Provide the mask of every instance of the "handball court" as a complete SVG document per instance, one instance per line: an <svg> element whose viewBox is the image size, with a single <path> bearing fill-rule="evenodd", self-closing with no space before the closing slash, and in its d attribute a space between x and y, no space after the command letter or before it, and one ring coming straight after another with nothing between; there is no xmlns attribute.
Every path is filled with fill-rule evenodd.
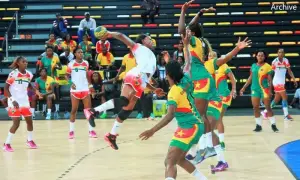
<svg viewBox="0 0 300 180"><path fill-rule="evenodd" d="M119 150L115 151L107 145L103 139L104 134L110 131L114 119L108 119L106 120L97 120L97 125L96 130L98 134L98 139L89 139L87 129L87 122L84 120L78 120L75 126L75 140L68 140L68 134L69 124L67 120L36 121L34 123L35 132L34 138L39 148L35 150L31 150L26 147L25 142L27 135L26 126L24 121L21 122L20 128L13 138L12 145L15 151L14 153L1 152L0 159L0 180L60 180L136 180L155 180L164 179L164 159L168 149L168 145L175 129L176 125L174 121L147 141L141 141L136 138L142 131L151 127L159 121L157 120L153 121L139 120L134 119L126 121L122 127L118 138ZM197 166L210 180L264 180L268 179L273 180L288 180L297 179L285 164L275 152L277 148L284 144L299 139L300 135L300 115L294 115L294 121L288 122L284 122L282 116L277 115L277 126L281 132L273 133L267 120L263 120L263 130L260 134L252 131L255 126L253 116L248 116L231 116L227 115L224 120L226 129L225 136L226 148L225 157L229 164L229 169L224 172L217 173L213 175L210 171L210 165L216 165L216 158L214 157L206 160L201 164ZM11 123L10 121L0 121L0 133L1 141L4 141ZM179 167L177 179L193 180L194 178L188 174ZM300 153L294 157L299 158Z"/></svg>

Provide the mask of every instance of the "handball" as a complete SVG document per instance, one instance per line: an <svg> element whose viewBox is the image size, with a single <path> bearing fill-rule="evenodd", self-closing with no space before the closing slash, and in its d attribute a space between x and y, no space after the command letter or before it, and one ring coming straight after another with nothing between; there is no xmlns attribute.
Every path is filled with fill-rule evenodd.
<svg viewBox="0 0 300 180"><path fill-rule="evenodd" d="M103 26L99 26L94 30L94 34L97 39L100 39L104 38L107 34L107 29Z"/></svg>

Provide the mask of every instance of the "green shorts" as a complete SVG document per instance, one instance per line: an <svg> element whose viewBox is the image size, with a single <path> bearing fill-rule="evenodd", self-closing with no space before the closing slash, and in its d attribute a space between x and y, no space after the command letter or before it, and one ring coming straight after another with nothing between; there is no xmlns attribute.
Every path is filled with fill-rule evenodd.
<svg viewBox="0 0 300 180"><path fill-rule="evenodd" d="M215 80L211 77L199 80L197 80L193 81L194 85L194 89L193 94L194 98L199 98L207 100L218 101L220 100L220 98L217 91L215 83Z"/></svg>
<svg viewBox="0 0 300 180"><path fill-rule="evenodd" d="M251 90L251 97L255 97L257 98L264 99L269 97L269 90L267 87L266 89L262 89L258 90L260 89Z"/></svg>
<svg viewBox="0 0 300 180"><path fill-rule="evenodd" d="M174 135L170 143L170 147L176 147L186 152L195 144L197 144L201 136L203 135L204 131L204 124L196 124L191 128L187 128L189 129L178 127L174 134Z"/></svg>
<svg viewBox="0 0 300 180"><path fill-rule="evenodd" d="M220 101L209 101L207 112L207 116L211 116L212 117L216 119L214 120L219 120L220 118L223 106L223 103Z"/></svg>

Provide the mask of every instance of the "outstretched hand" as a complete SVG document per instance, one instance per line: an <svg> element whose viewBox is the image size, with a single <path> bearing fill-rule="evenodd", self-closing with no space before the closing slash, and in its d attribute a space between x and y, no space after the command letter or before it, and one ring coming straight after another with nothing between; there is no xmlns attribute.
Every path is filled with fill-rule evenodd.
<svg viewBox="0 0 300 180"><path fill-rule="evenodd" d="M154 92L158 97L162 97L166 95L166 93L164 92L162 88L156 88L154 91Z"/></svg>
<svg viewBox="0 0 300 180"><path fill-rule="evenodd" d="M183 12L187 12L186 11L194 1L195 0L191 0L189 1L184 4L183 3L182 10Z"/></svg>
<svg viewBox="0 0 300 180"><path fill-rule="evenodd" d="M213 7L209 7L211 8L206 9L208 8L204 8L200 10L201 13L214 12L217 10Z"/></svg>
<svg viewBox="0 0 300 180"><path fill-rule="evenodd" d="M147 130L143 132L139 135L139 138L142 140L147 140L154 135L154 131L153 131L150 129L151 130Z"/></svg>
<svg viewBox="0 0 300 180"><path fill-rule="evenodd" d="M247 36L242 42L240 36L239 39L236 45L236 47L237 47L241 50L245 48L246 47L251 47L252 43L252 41L247 39L249 38Z"/></svg>

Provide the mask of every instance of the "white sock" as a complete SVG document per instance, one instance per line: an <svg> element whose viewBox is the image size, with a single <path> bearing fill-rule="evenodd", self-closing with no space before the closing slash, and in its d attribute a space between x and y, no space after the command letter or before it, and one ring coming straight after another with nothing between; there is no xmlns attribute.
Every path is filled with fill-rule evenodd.
<svg viewBox="0 0 300 180"><path fill-rule="evenodd" d="M168 177L164 180L175 180L175 179L171 177Z"/></svg>
<svg viewBox="0 0 300 180"><path fill-rule="evenodd" d="M95 129L89 124L88 123L89 127L89 131L93 131Z"/></svg>
<svg viewBox="0 0 300 180"><path fill-rule="evenodd" d="M197 179L195 180L207 180L207 178L203 175L205 174L203 174L197 169L195 169L194 172L190 173Z"/></svg>
<svg viewBox="0 0 300 180"><path fill-rule="evenodd" d="M288 108L287 107L283 107L284 116L286 116L284 117L288 116Z"/></svg>
<svg viewBox="0 0 300 180"><path fill-rule="evenodd" d="M106 114L107 112L107 110L104 110L103 113Z"/></svg>
<svg viewBox="0 0 300 180"><path fill-rule="evenodd" d="M188 153L189 154L193 156L194 158L196 156L197 152L198 149L197 144L194 144L190 149Z"/></svg>
<svg viewBox="0 0 300 180"><path fill-rule="evenodd" d="M262 124L262 120L259 116L259 118L255 118L256 124L261 126Z"/></svg>
<svg viewBox="0 0 300 180"><path fill-rule="evenodd" d="M218 136L219 136L219 132L216 128L213 132Z"/></svg>
<svg viewBox="0 0 300 180"><path fill-rule="evenodd" d="M47 109L47 114L51 114L51 109Z"/></svg>
<svg viewBox="0 0 300 180"><path fill-rule="evenodd" d="M212 134L213 133L210 132L206 133L206 141L207 147L213 147L212 138Z"/></svg>
<svg viewBox="0 0 300 180"><path fill-rule="evenodd" d="M9 132L7 138L5 142L5 144L10 144L11 142L11 140L14 134Z"/></svg>
<svg viewBox="0 0 300 180"><path fill-rule="evenodd" d="M59 104L55 104L55 112L59 112L59 107L60 105Z"/></svg>
<svg viewBox="0 0 300 180"><path fill-rule="evenodd" d="M275 117L273 116L271 117L269 117L269 119L272 125L275 124Z"/></svg>
<svg viewBox="0 0 300 180"><path fill-rule="evenodd" d="M46 110L47 105L45 104L43 104L43 112L47 111Z"/></svg>
<svg viewBox="0 0 300 180"><path fill-rule="evenodd" d="M6 107L5 110L8 111L9 109L9 107Z"/></svg>
<svg viewBox="0 0 300 180"><path fill-rule="evenodd" d="M116 119L114 123L114 124L111 130L110 134L114 135L118 134L119 128L121 127L122 123L119 123Z"/></svg>
<svg viewBox="0 0 300 180"><path fill-rule="evenodd" d="M99 112L101 112L111 109L115 108L114 107L114 100L112 99L104 103L99 106L98 106L95 108L94 109Z"/></svg>
<svg viewBox="0 0 300 180"><path fill-rule="evenodd" d="M30 141L34 140L33 139L33 131L28 131L28 136L27 140Z"/></svg>
<svg viewBox="0 0 300 180"><path fill-rule="evenodd" d="M224 133L220 133L219 136L219 140L220 142L224 142Z"/></svg>
<svg viewBox="0 0 300 180"><path fill-rule="evenodd" d="M70 132L74 131L75 129L75 122L71 122L69 123L70 125Z"/></svg>
<svg viewBox="0 0 300 180"><path fill-rule="evenodd" d="M199 143L198 141L199 147L199 149L205 149L207 147L206 142L206 134L203 134L200 138Z"/></svg>
<svg viewBox="0 0 300 180"><path fill-rule="evenodd" d="M216 152L218 161L221 161L225 163L226 162L225 159L223 151L220 144L214 147L214 148Z"/></svg>
<svg viewBox="0 0 300 180"><path fill-rule="evenodd" d="M266 109L262 112L267 113L267 109Z"/></svg>
<svg viewBox="0 0 300 180"><path fill-rule="evenodd" d="M30 108L30 110L33 116L35 115L35 108Z"/></svg>

